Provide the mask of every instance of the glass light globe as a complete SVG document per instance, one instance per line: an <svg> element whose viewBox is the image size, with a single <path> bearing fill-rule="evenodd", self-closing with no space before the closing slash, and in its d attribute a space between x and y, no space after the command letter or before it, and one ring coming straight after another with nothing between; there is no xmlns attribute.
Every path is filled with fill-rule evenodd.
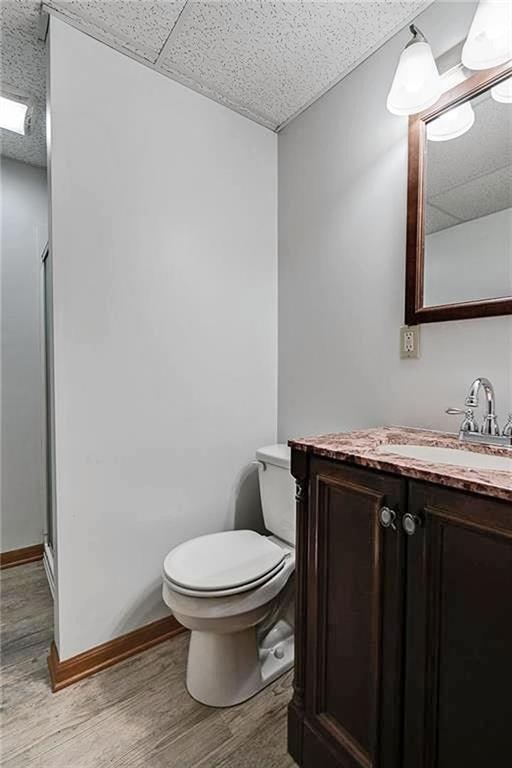
<svg viewBox="0 0 512 768"><path fill-rule="evenodd" d="M467 68L475 70L485 69L500 65L512 59L512 4L506 0L480 0L469 33L462 50L462 62Z"/></svg>
<svg viewBox="0 0 512 768"><path fill-rule="evenodd" d="M427 138L431 141L447 141L459 137L468 131L474 123L475 119L475 114L472 107L469 103L465 103L452 109L427 124Z"/></svg>
<svg viewBox="0 0 512 768"><path fill-rule="evenodd" d="M495 86L491 90L491 95L494 100L498 102L508 104L512 104L512 76L504 81Z"/></svg>
<svg viewBox="0 0 512 768"><path fill-rule="evenodd" d="M447 141L458 137L464 134L471 128L475 121L475 114L472 106L469 101L451 109L428 123L426 128L428 141ZM459 66L440 76L443 86L443 92L447 91L464 81L465 77Z"/></svg>
<svg viewBox="0 0 512 768"><path fill-rule="evenodd" d="M420 112L434 104L441 95L442 89L440 77L430 46L423 37L415 28L410 27L415 37L406 47L400 57L389 94L387 100L387 108L394 115L405 116Z"/></svg>

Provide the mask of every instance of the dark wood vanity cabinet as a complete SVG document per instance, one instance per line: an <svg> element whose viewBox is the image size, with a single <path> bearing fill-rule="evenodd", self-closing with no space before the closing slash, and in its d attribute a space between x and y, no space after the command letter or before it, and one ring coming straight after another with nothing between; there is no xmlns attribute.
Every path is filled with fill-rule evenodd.
<svg viewBox="0 0 512 768"><path fill-rule="evenodd" d="M407 538L406 587L406 646L404 680L405 711L403 744L404 766L418 768L479 768L512 764L512 504L410 480L408 487L408 510L421 523L416 534Z"/></svg>
<svg viewBox="0 0 512 768"><path fill-rule="evenodd" d="M512 504L314 456L293 450L292 471L297 481L297 613L294 695L289 710L289 752L303 768L492 768L512 764ZM385 528L381 521L383 507L393 510L397 517Z"/></svg>

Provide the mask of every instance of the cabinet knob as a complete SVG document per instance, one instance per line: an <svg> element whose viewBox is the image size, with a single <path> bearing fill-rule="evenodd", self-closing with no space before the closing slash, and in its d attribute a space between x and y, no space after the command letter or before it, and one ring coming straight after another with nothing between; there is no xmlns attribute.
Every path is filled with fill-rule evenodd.
<svg viewBox="0 0 512 768"><path fill-rule="evenodd" d="M395 519L396 521L396 512L392 509L384 505L379 512L379 518L381 525L385 528L391 528L396 531Z"/></svg>
<svg viewBox="0 0 512 768"><path fill-rule="evenodd" d="M402 525L403 529L407 535L411 536L416 533L417 529L421 525L421 521L419 517L410 513L406 513L402 519Z"/></svg>

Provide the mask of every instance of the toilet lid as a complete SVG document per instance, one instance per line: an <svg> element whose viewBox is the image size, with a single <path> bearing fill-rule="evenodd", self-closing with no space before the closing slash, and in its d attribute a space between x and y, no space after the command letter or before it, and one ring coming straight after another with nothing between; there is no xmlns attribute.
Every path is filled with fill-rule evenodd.
<svg viewBox="0 0 512 768"><path fill-rule="evenodd" d="M186 542L173 549L165 558L163 568L165 574L170 581L189 590L202 591L225 590L252 583L277 569L284 559L286 553L283 549L266 537L252 531L243 530L217 533L199 537Z"/></svg>
<svg viewBox="0 0 512 768"><path fill-rule="evenodd" d="M278 574L284 568L284 560L273 569L254 581L225 589L203 590L193 589L187 588L177 583L166 577L164 577L168 586L175 592L191 597L205 598L228 597L256 589L256 588L265 584Z"/></svg>

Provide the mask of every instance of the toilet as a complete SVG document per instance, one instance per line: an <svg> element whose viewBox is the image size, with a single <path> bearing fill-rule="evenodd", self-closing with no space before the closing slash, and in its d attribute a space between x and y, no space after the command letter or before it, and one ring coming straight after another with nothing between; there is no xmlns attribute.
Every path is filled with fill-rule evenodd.
<svg viewBox="0 0 512 768"><path fill-rule="evenodd" d="M294 617L295 517L294 482L290 472L290 449L285 445L272 445L256 451L261 499L265 526L271 535L265 536L250 530L229 531L200 536L175 547L165 558L163 568L163 598L179 622L191 631L187 665L186 682L189 693L197 700L210 706L229 707L248 699L292 667L294 655Z"/></svg>

